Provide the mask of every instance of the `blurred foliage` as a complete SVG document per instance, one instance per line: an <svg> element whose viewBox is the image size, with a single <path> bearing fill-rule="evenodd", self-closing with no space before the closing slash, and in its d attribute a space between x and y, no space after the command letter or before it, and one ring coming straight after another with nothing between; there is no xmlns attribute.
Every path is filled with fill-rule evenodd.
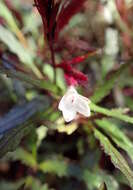
<svg viewBox="0 0 133 190"><path fill-rule="evenodd" d="M98 50L93 54L91 54L78 66L73 67L80 70L88 76L88 83L78 87L79 92L91 100L90 108L92 113L90 118L84 118L80 116L72 122L66 124L62 116L58 110L58 104L60 99L65 92L67 88L62 69L56 69L56 85L54 81L55 70L52 65L51 57L51 53L46 40L44 41L42 21L32 0L0 0L0 158L0 190L72 190L129 190L133 188L133 78L133 49L132 45L133 39L133 0L100 0L96 1L92 0L86 0L84 6L81 11L74 15L60 34L59 39L54 48L56 64L58 64L65 60L71 60L76 57L84 55L94 49Z"/></svg>

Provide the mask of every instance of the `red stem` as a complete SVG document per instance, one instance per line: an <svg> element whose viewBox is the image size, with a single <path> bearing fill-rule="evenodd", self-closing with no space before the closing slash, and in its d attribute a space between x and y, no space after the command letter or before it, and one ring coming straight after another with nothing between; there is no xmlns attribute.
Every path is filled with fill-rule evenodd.
<svg viewBox="0 0 133 190"><path fill-rule="evenodd" d="M56 67L55 58L55 54L53 46L53 42L52 39L49 43L51 54L51 58L54 71L54 82L56 85Z"/></svg>

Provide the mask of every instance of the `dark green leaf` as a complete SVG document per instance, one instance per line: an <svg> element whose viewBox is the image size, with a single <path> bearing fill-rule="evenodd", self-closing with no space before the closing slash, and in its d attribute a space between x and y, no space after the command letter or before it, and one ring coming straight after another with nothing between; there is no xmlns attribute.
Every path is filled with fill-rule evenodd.
<svg viewBox="0 0 133 190"><path fill-rule="evenodd" d="M95 136L100 142L106 154L108 154L110 157L112 162L115 166L117 168L126 176L128 181L129 181L130 186L133 188L133 173L129 166L128 165L127 161L123 158L123 157L117 150L110 142L108 138L101 133L101 132L96 129L94 129L94 132Z"/></svg>
<svg viewBox="0 0 133 190"><path fill-rule="evenodd" d="M48 103L47 99L44 98L43 100L38 99L38 100L36 99L26 104L13 108L4 118L0 120L0 129L2 137L1 136L0 143L0 157L2 157L6 152L15 150L18 145L23 137L24 136L32 129L33 124L36 114L37 113L43 110L43 111L47 108L48 104ZM31 119L29 120L27 122L27 119Z"/></svg>
<svg viewBox="0 0 133 190"><path fill-rule="evenodd" d="M60 177L73 177L79 180L83 180L87 186L89 190L93 190L95 188L99 188L100 184L104 181L106 182L108 189L109 190L118 190L118 184L115 179L111 176L102 172L96 172L94 173L85 168L81 168L78 164L70 163L66 160L62 158L57 158L57 157L53 159L50 158L46 160L45 160L41 163L39 165L40 170L45 173L49 173L54 174Z"/></svg>
<svg viewBox="0 0 133 190"><path fill-rule="evenodd" d="M5 69L1 67L0 68L0 72L1 74L5 74L8 76L6 77L15 78L17 79L28 83L38 88L48 90L52 92L57 93L58 89L57 86L56 86L52 83L49 81L42 80L38 79L34 79L33 77L28 76L28 75L21 72L7 69Z"/></svg>
<svg viewBox="0 0 133 190"><path fill-rule="evenodd" d="M95 91L92 97L91 98L92 102L96 103L100 102L103 98L109 94L111 90L114 86L115 82L117 81L119 76L123 73L124 70L125 72L126 67L127 69L129 65L127 64L125 64L121 66L119 70L114 73L110 78L110 79L106 81L105 79L105 83L98 87Z"/></svg>
<svg viewBox="0 0 133 190"><path fill-rule="evenodd" d="M112 140L116 143L118 147L122 148L123 150L127 152L127 153L133 162L133 144L129 138L123 133L125 132L121 130L123 129L118 128L120 127L116 125L110 121L106 119L102 119L104 120L96 120L96 124L105 131L106 134L112 138Z"/></svg>

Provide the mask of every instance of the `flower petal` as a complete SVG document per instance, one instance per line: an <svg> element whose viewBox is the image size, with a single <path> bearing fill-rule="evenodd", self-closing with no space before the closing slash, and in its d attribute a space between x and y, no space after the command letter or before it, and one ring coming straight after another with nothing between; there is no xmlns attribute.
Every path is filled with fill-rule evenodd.
<svg viewBox="0 0 133 190"><path fill-rule="evenodd" d="M68 122L69 122L76 118L76 111L74 110L70 110L64 109L63 112L63 116L65 121Z"/></svg>
<svg viewBox="0 0 133 190"><path fill-rule="evenodd" d="M59 103L58 109L62 111L65 109L69 109L68 110L72 108L74 105L77 98L78 93L77 92L73 86L70 86L66 93L62 98Z"/></svg>
<svg viewBox="0 0 133 190"><path fill-rule="evenodd" d="M77 95L82 99L83 99L88 102L89 105L91 103L90 99L89 99L86 97L79 94Z"/></svg>
<svg viewBox="0 0 133 190"><path fill-rule="evenodd" d="M89 117L91 115L90 111L90 107L89 106L90 100L87 98L83 96L79 95L75 104L75 105L77 112L85 116L85 117Z"/></svg>
<svg viewBox="0 0 133 190"><path fill-rule="evenodd" d="M74 87L72 86L70 86L65 95L64 95L59 103L58 109L62 111L64 119L67 122L69 122L76 118L76 114L79 113L85 116L85 117L89 117L91 113L90 114L90 109L89 105L90 101L89 99L79 94L78 93Z"/></svg>
<svg viewBox="0 0 133 190"><path fill-rule="evenodd" d="M65 107L64 103L65 101L65 96L63 96L60 101L58 107L59 110L62 111L63 111L63 110Z"/></svg>

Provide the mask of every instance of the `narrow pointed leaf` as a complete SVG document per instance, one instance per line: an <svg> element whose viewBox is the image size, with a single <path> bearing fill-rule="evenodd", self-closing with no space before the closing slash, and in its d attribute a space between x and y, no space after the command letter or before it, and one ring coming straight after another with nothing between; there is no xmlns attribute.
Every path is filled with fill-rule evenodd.
<svg viewBox="0 0 133 190"><path fill-rule="evenodd" d="M101 132L96 129L94 129L94 134L96 138L100 141L100 143L104 150L106 154L110 156L111 160L115 167L119 169L126 177L129 182L130 185L133 189L133 172L128 165L127 161L124 158L118 151L111 143L108 138L101 133Z"/></svg>
<svg viewBox="0 0 133 190"><path fill-rule="evenodd" d="M122 113L118 108L118 110L114 109L110 109L110 110L106 108L101 107L91 102L90 107L92 112L93 111L99 113L100 113L106 116L115 118L123 121L129 123L133 124L133 117L131 117Z"/></svg>
<svg viewBox="0 0 133 190"><path fill-rule="evenodd" d="M118 83L118 77L120 77L120 76L127 67L128 69L129 64L125 64L121 66L119 70L114 73L110 78L110 79L106 81L106 79L104 83L105 84L103 84L96 89L92 97L91 98L92 102L97 103L101 101L102 99L108 95L114 86L117 81Z"/></svg>
<svg viewBox="0 0 133 190"><path fill-rule="evenodd" d="M110 121L106 119L101 119L103 120L96 120L96 124L101 128L102 128L107 135L110 136L110 137L117 145L119 147L125 151L131 159L133 163L133 144L129 138L125 135L123 130L119 128L120 127Z"/></svg>
<svg viewBox="0 0 133 190"><path fill-rule="evenodd" d="M11 70L2 68L1 66L0 68L0 73L2 74L6 74L7 76L7 77L11 78L15 78L21 81L26 82L38 88L48 90L52 92L57 93L58 89L57 86L56 86L52 83L51 82L39 79L35 79L32 77L30 77L30 76L19 71Z"/></svg>

